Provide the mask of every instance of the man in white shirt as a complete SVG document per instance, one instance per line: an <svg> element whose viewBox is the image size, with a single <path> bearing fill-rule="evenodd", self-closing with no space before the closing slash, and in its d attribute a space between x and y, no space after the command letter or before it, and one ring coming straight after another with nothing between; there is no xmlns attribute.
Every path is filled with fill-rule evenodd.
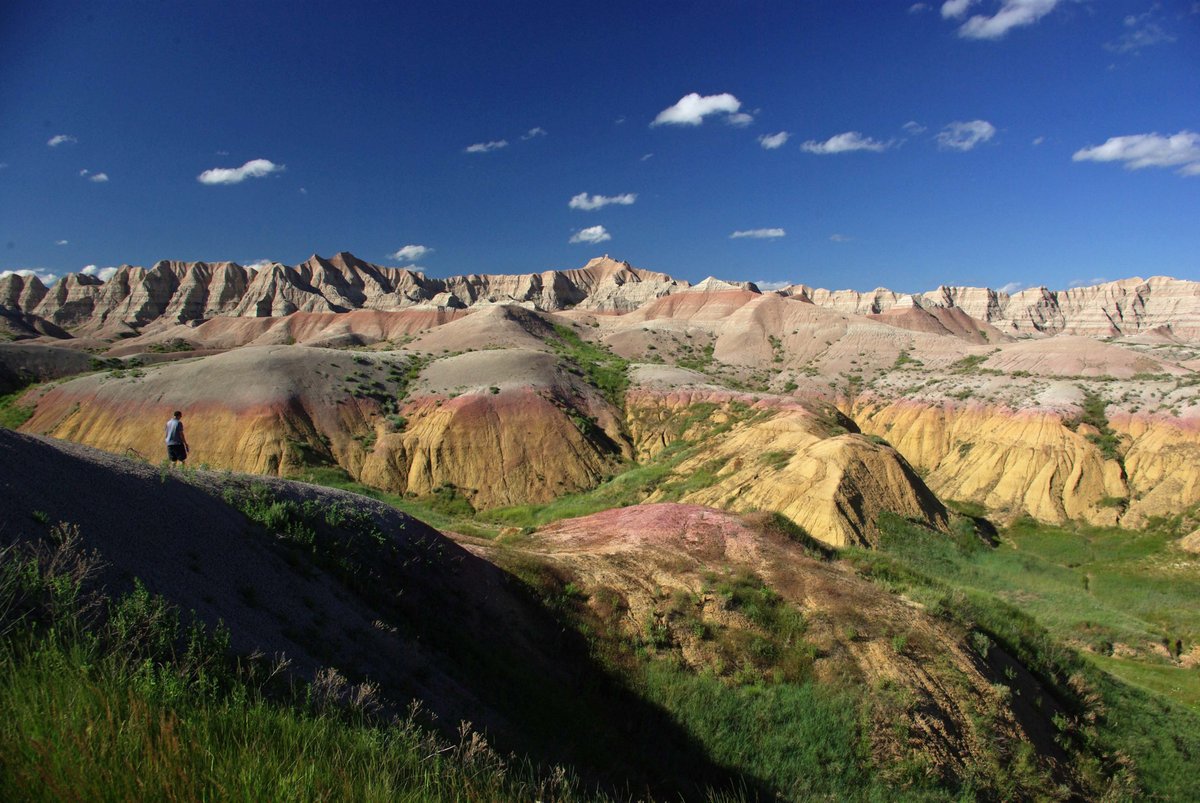
<svg viewBox="0 0 1200 803"><path fill-rule="evenodd" d="M172 418L166 423L166 442L168 457L172 464L186 461L189 449L185 436L180 411L175 411Z"/></svg>

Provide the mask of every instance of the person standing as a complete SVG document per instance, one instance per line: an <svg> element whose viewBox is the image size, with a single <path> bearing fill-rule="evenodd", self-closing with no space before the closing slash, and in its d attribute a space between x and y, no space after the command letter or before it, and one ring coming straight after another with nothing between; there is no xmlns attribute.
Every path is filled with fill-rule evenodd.
<svg viewBox="0 0 1200 803"><path fill-rule="evenodd" d="M172 464L186 461L189 449L184 433L184 429L181 417L181 411L175 411L172 418L166 423L166 442L168 457Z"/></svg>

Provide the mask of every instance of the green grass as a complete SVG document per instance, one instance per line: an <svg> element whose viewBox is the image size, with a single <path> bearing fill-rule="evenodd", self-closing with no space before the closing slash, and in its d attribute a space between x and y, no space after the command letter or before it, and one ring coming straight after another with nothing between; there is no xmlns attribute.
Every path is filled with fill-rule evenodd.
<svg viewBox="0 0 1200 803"><path fill-rule="evenodd" d="M513 506L484 511L479 514L480 519L502 525L521 527L536 527L565 518L572 518L639 503L660 486L670 476L673 469L686 456L681 444L675 448L666 450L652 463L633 467L587 491L563 496L544 504L532 504Z"/></svg>
<svg viewBox="0 0 1200 803"><path fill-rule="evenodd" d="M312 685L291 686L272 680L270 667L230 656L228 632L207 633L200 624L185 625L178 611L140 586L124 598L110 599L85 590L97 560L77 550L77 529L58 527L43 548L7 548L0 555L0 706L0 800L147 800L151 799L332 800L406 800L584 799L568 775L539 777L528 763L502 759L465 727L456 744L439 738L419 723L416 709L390 722L372 718L370 693L356 697L331 674Z"/></svg>
<svg viewBox="0 0 1200 803"><path fill-rule="evenodd" d="M731 686L710 675L692 674L657 660L644 668L645 696L668 711L720 763L744 768L749 775L778 793L784 800L892 800L895 794L874 770L862 730L862 700L817 683Z"/></svg>
<svg viewBox="0 0 1200 803"><path fill-rule="evenodd" d="M6 760L0 779L0 796L10 800L130 800L171 799L444 801L535 798L539 790L536 781L522 781L497 758L468 757L469 746L442 746L409 721L382 728L344 722L333 716L307 714L261 700L177 700L168 706L118 672L85 664L88 656L65 650L44 649L0 670L0 704L7 713L0 727L0 749Z"/></svg>
<svg viewBox="0 0 1200 803"><path fill-rule="evenodd" d="M195 346L180 338L175 338L164 341L157 342L147 345L146 351L153 353L169 353L189 351L193 350Z"/></svg>
<svg viewBox="0 0 1200 803"><path fill-rule="evenodd" d="M1142 532L1083 526L1053 527L1022 518L1004 531L996 549L966 540L964 531L949 539L898 518L884 516L878 522L883 535L881 551L847 550L845 554L861 573L925 605L929 611L989 637L1025 665L1079 721L1096 723L1068 731L1079 749L1092 749L1107 757L1128 756L1144 793L1183 800L1191 793L1190 769L1200 758L1200 671L1185 669L1156 654L1154 646L1178 638L1189 649L1200 637L1200 562L1170 548L1171 532L1150 530ZM1127 644L1139 650L1136 658L1112 655L1114 644Z"/></svg>
<svg viewBox="0 0 1200 803"><path fill-rule="evenodd" d="M984 362L988 360L991 354L981 355L976 355L969 355L951 364L948 368L951 372L961 374L967 374L976 372Z"/></svg>
<svg viewBox="0 0 1200 803"><path fill-rule="evenodd" d="M0 395L0 428L17 429L32 417L35 411L34 407L29 407L18 404L18 400L24 394L24 389L5 395Z"/></svg>
<svg viewBox="0 0 1200 803"><path fill-rule="evenodd" d="M423 497L411 497L387 492L355 481L340 467L306 467L288 478L309 483L348 491L378 500L414 517L438 530L455 532L476 537L493 538L499 533L499 527L478 517L469 503L454 489L448 486L436 490L434 494Z"/></svg>
<svg viewBox="0 0 1200 803"><path fill-rule="evenodd" d="M570 326L554 325L554 336L546 341L557 354L577 368L590 384L595 387L616 407L623 408L625 392L629 386L628 361L614 354L604 346L583 340Z"/></svg>
<svg viewBox="0 0 1200 803"><path fill-rule="evenodd" d="M1095 445L1106 459L1120 460L1119 448L1121 444L1119 435L1110 427L1106 415L1107 401L1101 394L1083 388L1084 399L1081 406L1081 412L1077 417L1064 423L1074 431L1081 422L1095 428L1098 432L1087 435L1087 439Z"/></svg>

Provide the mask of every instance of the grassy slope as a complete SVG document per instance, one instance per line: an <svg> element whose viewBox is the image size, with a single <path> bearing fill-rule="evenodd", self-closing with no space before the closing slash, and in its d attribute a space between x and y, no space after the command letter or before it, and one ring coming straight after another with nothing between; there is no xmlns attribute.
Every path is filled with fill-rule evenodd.
<svg viewBox="0 0 1200 803"><path fill-rule="evenodd" d="M34 408L18 405L18 400L26 391L22 389L10 394L0 396L0 428L17 429L29 419L34 414Z"/></svg>
<svg viewBox="0 0 1200 803"><path fill-rule="evenodd" d="M1058 639L1081 648L1091 661L1127 681L1163 692L1200 713L1200 673L1182 668L1148 648L1180 640L1189 648L1200 640L1200 560L1170 548L1171 534L1160 531L1136 532L1114 528L1056 527L1024 519L1007 529L995 550L981 550L968 556L932 549L921 539L891 538L887 552L944 581L992 594L1033 616ZM1120 644L1138 648L1138 656L1121 658Z"/></svg>
<svg viewBox="0 0 1200 803"><path fill-rule="evenodd" d="M13 547L0 552L0 708L0 799L192 799L297 800L327 799L441 801L582 797L565 775L540 777L527 765L503 761L475 734L463 729L457 743L444 742L420 725L417 712L386 724L370 717L370 693L357 696L330 676L325 683L297 689L280 684L268 665L227 655L228 638L194 625L185 628L177 610L140 588L117 600L84 593L89 558L72 547L68 530L66 544L39 552Z"/></svg>
<svg viewBox="0 0 1200 803"><path fill-rule="evenodd" d="M1124 531L1113 528L1053 527L1022 519L1003 533L996 549L948 541L892 516L880 522L885 534L882 551L848 550L846 554L864 574L1001 643L1038 674L1058 677L1059 693L1097 723L1081 737L1117 761L1122 755L1132 760L1135 776L1143 791L1167 799L1187 799L1193 791L1194 768L1200 760L1200 670L1183 668L1151 652L1125 659L1106 655L1111 643L1156 644L1169 637L1192 645L1200 635L1200 561L1184 557L1170 547L1170 533Z"/></svg>

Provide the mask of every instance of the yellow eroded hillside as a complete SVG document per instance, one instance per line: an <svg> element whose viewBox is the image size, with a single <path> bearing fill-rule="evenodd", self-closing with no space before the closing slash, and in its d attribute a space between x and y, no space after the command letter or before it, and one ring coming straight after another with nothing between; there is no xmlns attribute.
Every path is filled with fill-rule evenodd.
<svg viewBox="0 0 1200 803"><path fill-rule="evenodd" d="M1200 485L1194 467L1200 464L1200 432L1186 421L1163 417L1124 417L1111 421L1115 446L1107 457L1098 442L1098 430L1055 410L1012 410L1004 407L924 403L915 401L869 402L850 405L848 412L865 432L884 437L924 473L927 484L943 498L978 502L994 512L1011 516L1026 514L1043 521L1081 520L1100 525L1142 526L1149 516L1175 515L1200 501Z"/></svg>
<svg viewBox="0 0 1200 803"><path fill-rule="evenodd" d="M631 432L640 449L654 451L681 439L700 439L704 445L672 469L685 491L680 501L735 511L779 511L818 539L837 546L878 543L877 516L886 511L918 520L938 529L946 528L947 515L943 506L896 451L865 436L847 431L836 411L769 398L757 401L728 394L640 393L630 398ZM666 493L660 489L648 501L661 501Z"/></svg>
<svg viewBox="0 0 1200 803"><path fill-rule="evenodd" d="M365 354L295 346L248 347L217 356L126 371L93 374L44 389L36 393L36 411L23 429L157 462L165 457L163 426L175 408L182 410L193 463L244 472L289 475L314 466L337 465L355 479L398 493L427 494L451 485L478 508L546 501L565 493L589 488L631 453L615 409L545 353L491 351L443 359L428 366L416 377L403 378L414 356L398 352Z"/></svg>

